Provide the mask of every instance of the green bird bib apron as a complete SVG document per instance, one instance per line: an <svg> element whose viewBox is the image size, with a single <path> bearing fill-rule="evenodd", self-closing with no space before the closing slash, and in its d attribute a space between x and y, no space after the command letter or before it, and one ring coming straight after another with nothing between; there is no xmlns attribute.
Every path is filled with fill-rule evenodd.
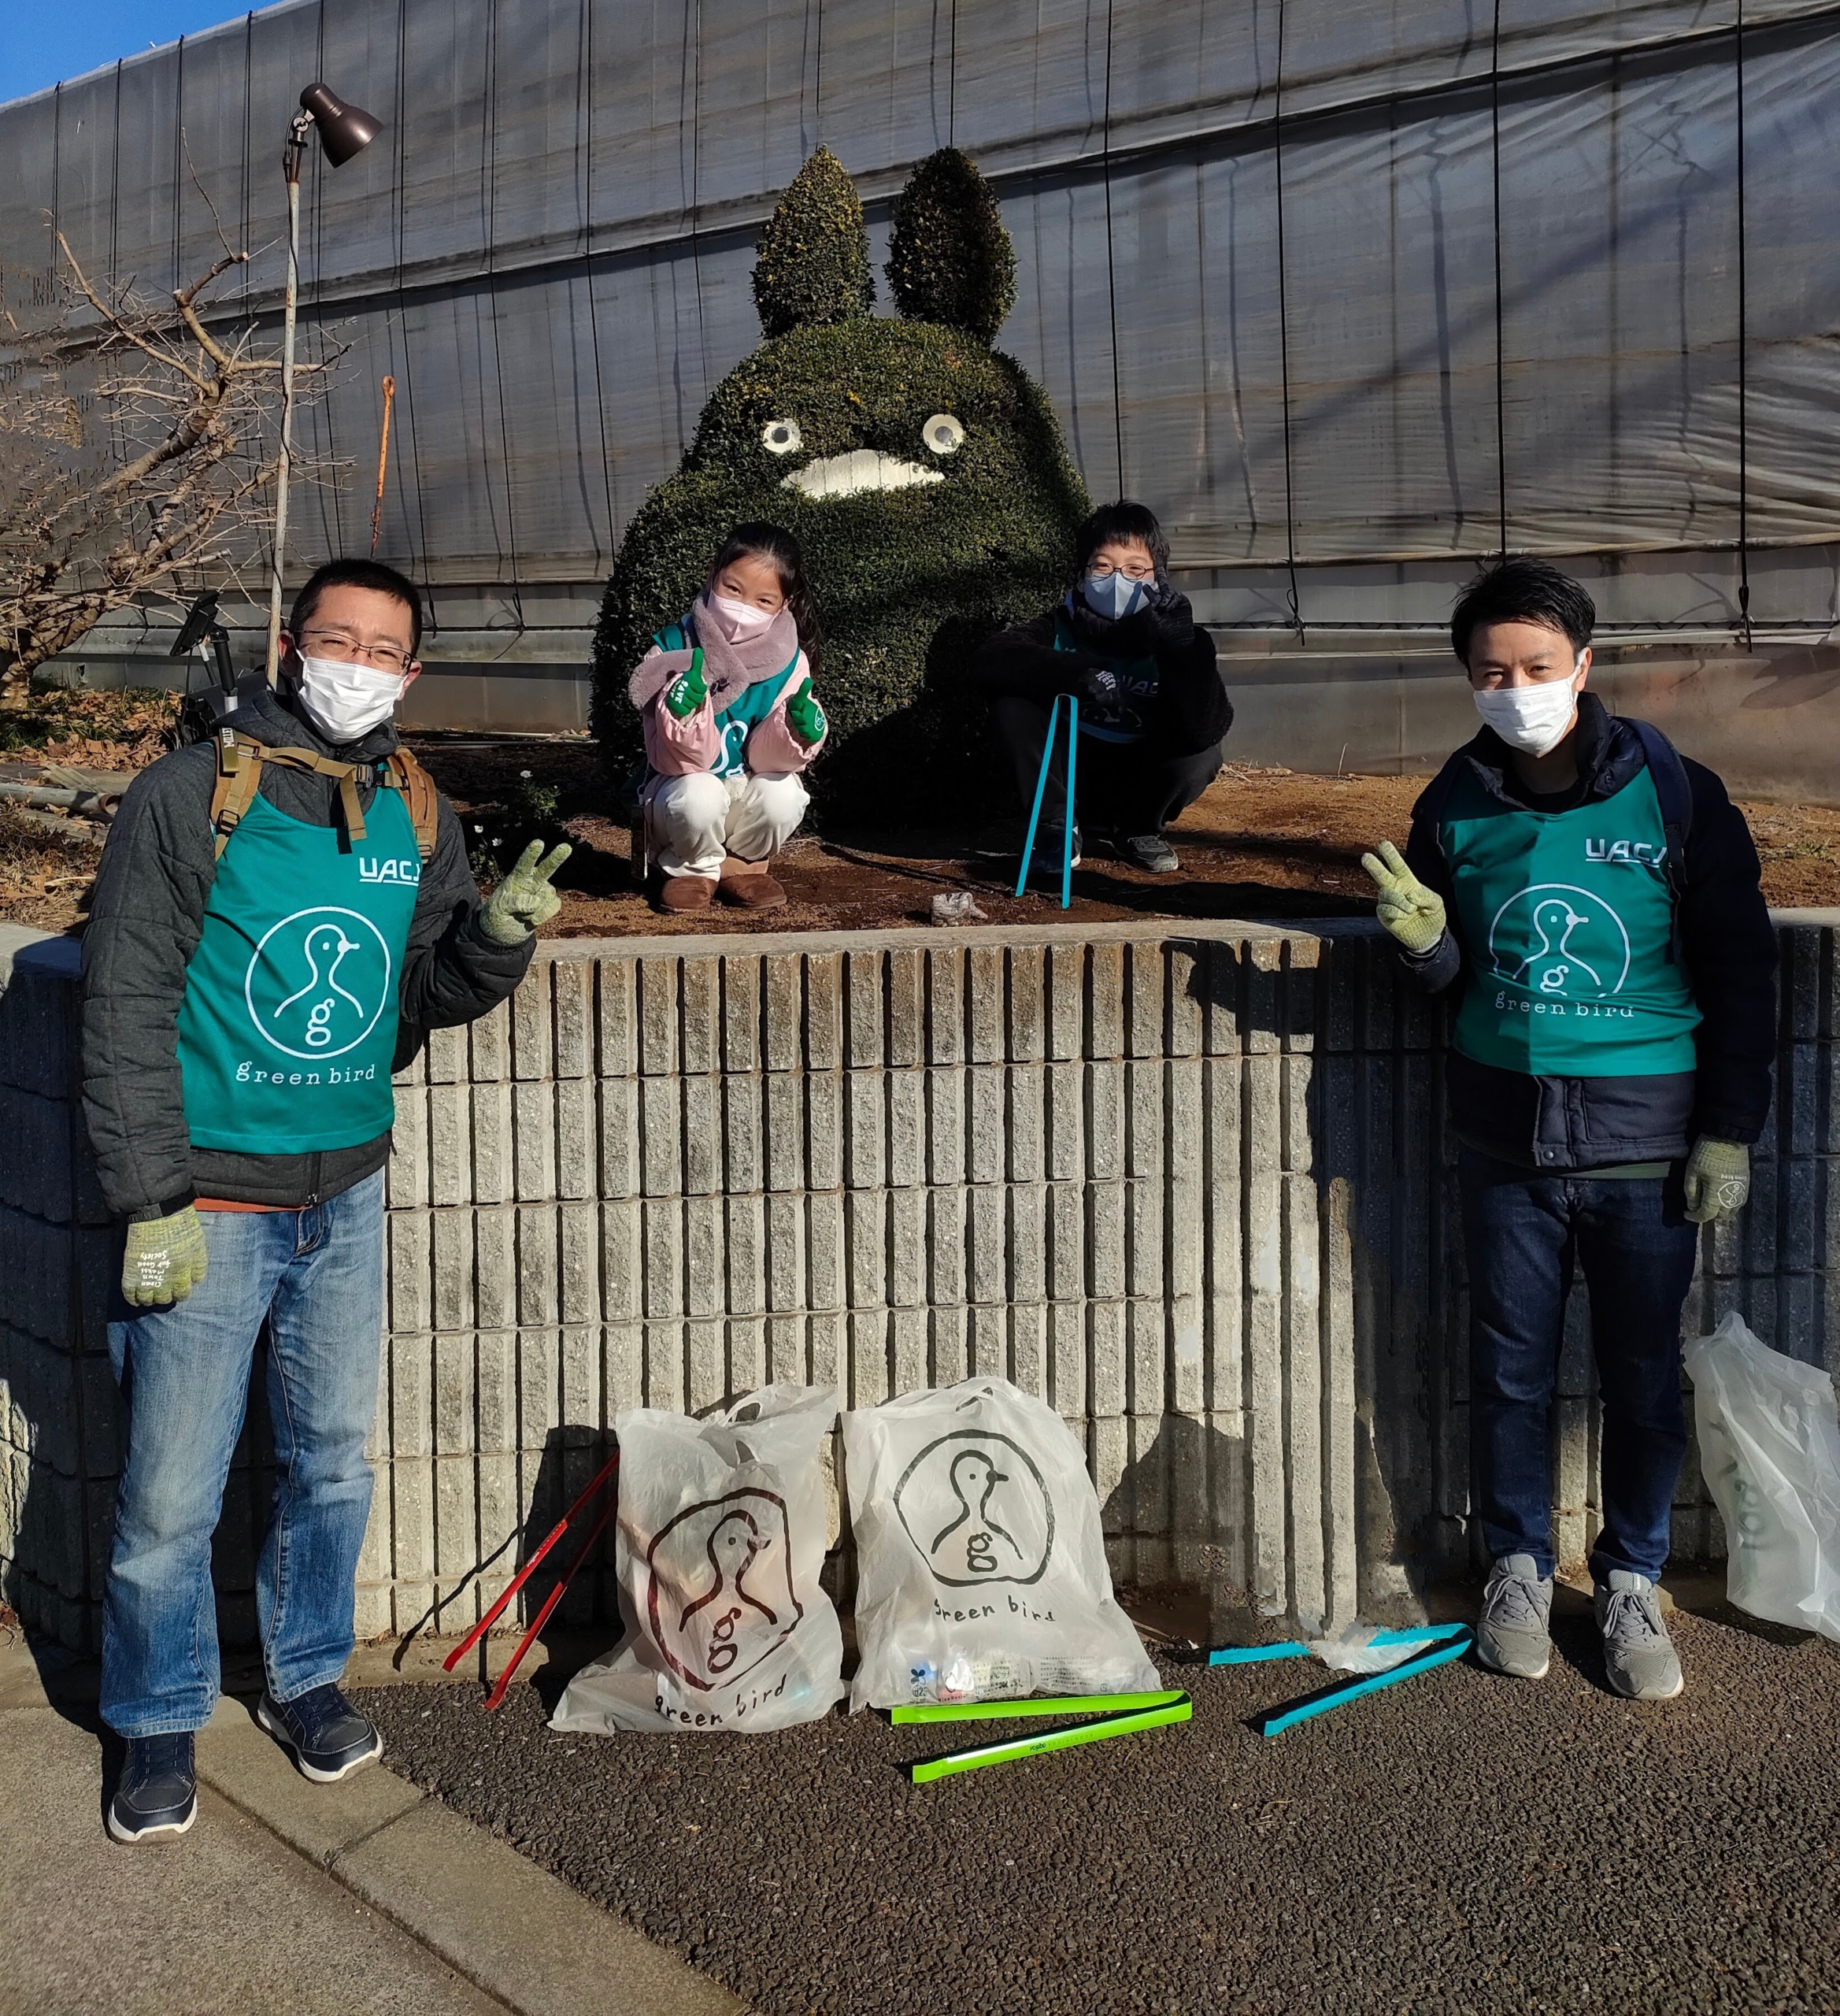
<svg viewBox="0 0 1840 2016"><path fill-rule="evenodd" d="M1665 828L1652 777L1646 766L1616 795L1561 813L1542 813L1502 803L1467 770L1453 791L1439 827L1470 965L1453 1037L1457 1050L1474 1061L1531 1075L1569 1077L1646 1076L1694 1071L1697 1062L1693 1032L1701 1019L1685 973L1673 956L1673 906L1665 875Z"/></svg>
<svg viewBox="0 0 1840 2016"><path fill-rule="evenodd" d="M339 830L298 822L257 796L242 817L217 866L178 1017L178 1050L190 1139L198 1147L272 1155L340 1148L375 1140L394 1123L391 1076L402 965L421 869L414 828L401 791L384 788L375 792L365 839L344 851Z"/></svg>
<svg viewBox="0 0 1840 2016"><path fill-rule="evenodd" d="M1136 658L1110 658L1105 661L1118 682L1117 699L1109 710L1086 701L1081 704L1079 732L1095 740L1123 745L1141 741L1148 732L1149 719L1159 688L1161 666L1154 654ZM1086 649L1072 628L1064 607L1057 612L1054 650L1069 652Z"/></svg>
<svg viewBox="0 0 1840 2016"><path fill-rule="evenodd" d="M723 779L746 773L745 751L752 730L767 719L798 665L799 651L796 647L791 661L777 674L743 687L715 717L722 747L709 773ZM653 642L665 650L679 650L691 647L690 617L653 635Z"/></svg>

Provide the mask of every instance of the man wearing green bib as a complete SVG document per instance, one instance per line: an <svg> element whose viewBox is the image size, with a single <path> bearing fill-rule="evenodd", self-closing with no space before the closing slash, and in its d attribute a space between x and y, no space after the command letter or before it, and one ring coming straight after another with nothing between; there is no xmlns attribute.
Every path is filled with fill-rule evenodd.
<svg viewBox="0 0 1840 2016"><path fill-rule="evenodd" d="M528 967L535 928L558 906L547 879L568 850L538 864L535 847L482 906L456 815L397 739L393 710L419 669L420 600L405 578L371 561L336 561L314 573L294 601L276 691L250 680L215 740L161 758L128 790L105 850L83 951L83 1099L105 1200L127 1222L120 1292L108 1336L128 1424L105 1603L101 1714L128 1744L107 1825L119 1841L184 1832L196 1815L193 1740L218 1697L219 1662L209 1553L261 1330L268 1330L265 1377L277 1465L272 1518L257 1566L257 1604L267 1683L257 1716L310 1780L331 1781L380 1754L381 1739L338 1688L353 1642L354 1574L373 1488L364 1451L377 1396L382 1310L383 1187L394 1113L391 1080L431 1028L468 1022L508 996Z"/></svg>
<svg viewBox="0 0 1840 2016"><path fill-rule="evenodd" d="M1601 1523L1590 1559L1609 1683L1632 1699L1666 1699L1681 1692L1682 1672L1661 1617L1657 1581L1668 1553L1671 1499L1686 1447L1679 1334L1701 1225L1742 1206L1749 1191L1749 1152L1768 1114L1774 1041L1775 947L1749 830L1714 773L1684 758L1649 724L1614 717L1586 690L1596 610L1581 586L1544 562L1513 559L1481 575L1457 604L1451 635L1485 724L1418 800L1405 858L1389 842L1363 861L1380 890L1377 915L1427 990L1461 989L1447 1072L1451 1124L1458 1138L1471 1314L1471 1415L1477 1510L1492 1562L1476 1635L1479 1657L1499 1672L1536 1680L1548 1669L1553 1577L1549 1416L1575 1262L1585 1275L1602 1406Z"/></svg>

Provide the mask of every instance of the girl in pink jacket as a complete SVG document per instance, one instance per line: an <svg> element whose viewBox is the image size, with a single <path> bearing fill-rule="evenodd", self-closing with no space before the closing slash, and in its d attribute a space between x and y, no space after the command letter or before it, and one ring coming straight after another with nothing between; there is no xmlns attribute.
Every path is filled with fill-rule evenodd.
<svg viewBox="0 0 1840 2016"><path fill-rule="evenodd" d="M629 681L629 695L643 722L648 774L642 795L663 875L661 907L673 914L706 910L714 896L749 910L783 906L786 891L767 871L767 862L798 828L809 800L799 776L823 745L828 726L812 687L820 636L816 610L794 536L770 522L735 526L714 558L703 591L684 618L661 629Z"/></svg>

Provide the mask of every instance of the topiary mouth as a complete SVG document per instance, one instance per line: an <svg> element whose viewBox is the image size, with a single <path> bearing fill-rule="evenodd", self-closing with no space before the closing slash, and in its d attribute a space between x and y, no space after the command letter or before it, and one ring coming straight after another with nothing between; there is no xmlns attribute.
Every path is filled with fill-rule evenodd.
<svg viewBox="0 0 1840 2016"><path fill-rule="evenodd" d="M813 499L850 495L864 492L894 490L944 481L942 472L867 448L816 459L783 477L780 487L796 490Z"/></svg>

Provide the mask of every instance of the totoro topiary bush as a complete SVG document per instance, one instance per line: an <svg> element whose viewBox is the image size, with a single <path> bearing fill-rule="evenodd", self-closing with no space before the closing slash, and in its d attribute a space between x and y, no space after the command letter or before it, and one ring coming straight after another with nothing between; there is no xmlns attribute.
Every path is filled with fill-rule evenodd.
<svg viewBox="0 0 1840 2016"><path fill-rule="evenodd" d="M849 173L830 150L820 146L806 161L763 229L753 276L753 291L764 332L771 339L802 325L833 324L867 314L873 302L874 290L863 208Z"/></svg>
<svg viewBox="0 0 1840 2016"><path fill-rule="evenodd" d="M920 164L894 206L890 258L885 269L896 305L905 317L960 327L987 343L992 341L1014 304L1016 268L1013 249L993 191L974 163L959 150L947 146Z"/></svg>
<svg viewBox="0 0 1840 2016"><path fill-rule="evenodd" d="M690 608L727 531L742 519L772 519L799 539L821 613L824 643L816 684L831 725L829 744L806 778L820 815L921 821L957 814L978 803L993 780L987 710L968 673L978 644L995 629L1040 613L1065 591L1075 528L1090 506L1046 395L1020 366L963 325L825 313L797 320L742 360L711 395L680 469L653 490L628 526L604 598L594 645L592 725L612 782L622 786L643 751L640 724L626 697L627 680L657 629ZM802 282L781 250L770 286L755 276L764 322L791 299L837 301L836 290ZM791 191L761 239L762 261L776 246ZM945 300L945 271L935 262L937 280L929 299Z"/></svg>

